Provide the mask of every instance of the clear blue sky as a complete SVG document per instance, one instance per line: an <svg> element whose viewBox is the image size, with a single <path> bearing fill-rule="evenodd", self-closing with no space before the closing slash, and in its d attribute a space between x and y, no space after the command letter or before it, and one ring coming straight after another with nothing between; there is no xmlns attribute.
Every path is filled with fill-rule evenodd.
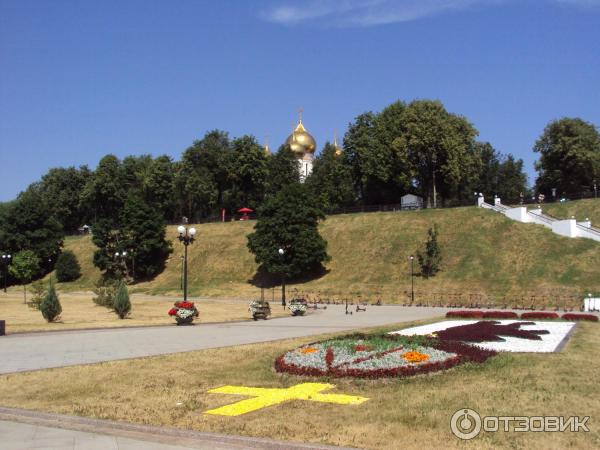
<svg viewBox="0 0 600 450"><path fill-rule="evenodd" d="M210 129L222 128L234 136L252 133L262 142L267 134L274 149L287 137L301 105L304 109L304 123L317 140L320 149L336 129L341 136L354 116L368 110L378 111L396 99L439 98L449 110L466 116L479 130L481 140L489 141L500 151L524 158L531 183L534 179L532 146L549 120L575 115L600 126L600 0L318 0L313 1L257 0L118 0L0 0L0 200L10 200L52 167L87 164L93 169L104 154L168 154L178 159L183 150Z"/></svg>

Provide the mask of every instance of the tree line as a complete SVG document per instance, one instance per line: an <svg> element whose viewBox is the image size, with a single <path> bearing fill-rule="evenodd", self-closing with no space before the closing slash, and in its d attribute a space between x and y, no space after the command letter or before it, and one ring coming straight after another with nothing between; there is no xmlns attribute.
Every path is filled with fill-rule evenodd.
<svg viewBox="0 0 600 450"><path fill-rule="evenodd" d="M167 156L130 156L120 159L113 155L103 157L94 171L85 166L50 169L39 181L32 184L13 201L0 204L0 251L10 254L29 249L39 260L34 277L49 272L59 254L65 234L74 233L83 224L91 225L98 250L94 256L94 263L108 274L150 278L161 271L170 248L165 239L164 224L179 222L184 215L192 222L220 214L223 209L230 218L241 206L257 209L287 186L300 183L296 157L287 145L270 155L251 134L233 138L223 130L213 130L184 150L179 161ZM529 195L522 160L499 152L490 143L477 141L478 132L467 118L447 111L441 101L417 100L409 103L398 101L377 112L364 112L351 121L344 136L342 153L328 141L314 160L313 169L304 186L322 211L329 212L342 207L399 203L401 195L412 193L423 196L427 207L451 206L474 203L474 193L497 194L507 203L519 201L521 195ZM590 190L600 177L600 136L595 126L580 119L565 118L550 122L532 149L541 155L536 167L539 174L533 189L536 193L567 195ZM135 250L135 269L114 258L114 253Z"/></svg>

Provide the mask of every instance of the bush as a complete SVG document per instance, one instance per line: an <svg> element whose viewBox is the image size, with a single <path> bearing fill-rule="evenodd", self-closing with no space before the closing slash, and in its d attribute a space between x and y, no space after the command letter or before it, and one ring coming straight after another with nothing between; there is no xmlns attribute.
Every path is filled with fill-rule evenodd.
<svg viewBox="0 0 600 450"><path fill-rule="evenodd" d="M553 312L529 312L527 313L522 313L521 315L521 319L558 319L559 315Z"/></svg>
<svg viewBox="0 0 600 450"><path fill-rule="evenodd" d="M592 314L580 314L568 313L562 315L562 319L564 320L585 321L589 321L598 322L598 317Z"/></svg>
<svg viewBox="0 0 600 450"><path fill-rule="evenodd" d="M48 322L52 322L59 318L62 311L62 307L61 306L53 284L51 283L46 296L44 300L40 303L40 310L43 316Z"/></svg>
<svg viewBox="0 0 600 450"><path fill-rule="evenodd" d="M118 288L114 301L113 308L116 313L120 319L124 319L128 315L131 310L131 304L128 292L127 287L124 281L121 281Z"/></svg>
<svg viewBox="0 0 600 450"><path fill-rule="evenodd" d="M75 280L81 276L81 271L80 266L75 255L72 251L66 250L60 254L56 262L55 267L57 280L60 282L66 282Z"/></svg>
<svg viewBox="0 0 600 450"><path fill-rule="evenodd" d="M446 315L447 318L483 318L483 311L449 311Z"/></svg>
<svg viewBox="0 0 600 450"><path fill-rule="evenodd" d="M31 284L31 289L33 293L31 299L28 303L29 307L36 310L40 310L40 306L43 300L45 299L47 292L46 284L42 279Z"/></svg>
<svg viewBox="0 0 600 450"><path fill-rule="evenodd" d="M514 312L510 311L487 311L483 313L483 318L505 319L518 319L518 314Z"/></svg>
<svg viewBox="0 0 600 450"><path fill-rule="evenodd" d="M437 240L438 234L437 226L435 224L434 227L428 230L428 239L424 246L423 252L422 250L417 251L417 257L419 265L421 269L421 273L423 277L427 278L435 276L438 271L439 273L442 257L440 248Z"/></svg>
<svg viewBox="0 0 600 450"><path fill-rule="evenodd" d="M118 286L118 282L115 280L100 278L97 283L93 291L96 295L93 299L94 303L99 306L103 306L109 308L113 308L114 301Z"/></svg>

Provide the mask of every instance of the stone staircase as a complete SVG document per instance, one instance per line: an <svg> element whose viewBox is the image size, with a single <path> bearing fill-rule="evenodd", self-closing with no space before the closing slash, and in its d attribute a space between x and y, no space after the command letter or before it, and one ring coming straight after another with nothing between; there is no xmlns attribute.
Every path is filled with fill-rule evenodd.
<svg viewBox="0 0 600 450"><path fill-rule="evenodd" d="M589 219L579 222L573 217L569 219L559 219L543 212L541 206L528 210L526 206L510 207L502 204L500 198L494 196L494 204L486 203L483 195L479 193L478 200L478 206L482 208L489 209L503 214L510 219L525 223L533 223L538 224L550 229L556 234L567 237L574 238L581 237L591 239L600 242L600 228L594 227Z"/></svg>

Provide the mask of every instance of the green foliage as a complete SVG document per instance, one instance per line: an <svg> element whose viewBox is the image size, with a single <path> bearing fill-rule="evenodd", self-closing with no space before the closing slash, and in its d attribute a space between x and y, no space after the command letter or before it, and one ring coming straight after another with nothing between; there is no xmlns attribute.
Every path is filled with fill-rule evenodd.
<svg viewBox="0 0 600 450"><path fill-rule="evenodd" d="M577 118L565 118L549 123L533 148L534 151L540 153L540 158L536 165L536 170L540 173L535 185L538 191L550 196L552 192L552 188L556 188L559 196L574 194L593 190L593 181L600 182L600 134L594 125Z"/></svg>
<svg viewBox="0 0 600 450"><path fill-rule="evenodd" d="M296 156L292 151L289 145L282 145L275 154L271 155L268 159L268 177L266 183L266 189L267 195L274 195L282 189L283 187L300 181L298 161Z"/></svg>
<svg viewBox="0 0 600 450"><path fill-rule="evenodd" d="M52 322L58 319L62 311L62 308L57 294L53 283L51 282L45 298L41 303L39 308L44 318L48 322Z"/></svg>
<svg viewBox="0 0 600 450"><path fill-rule="evenodd" d="M109 154L101 159L92 177L89 179L81 196L82 207L88 210L91 217L95 220L102 219L110 221L117 218L125 202L128 186L126 182L125 172L119 159L115 156Z"/></svg>
<svg viewBox="0 0 600 450"><path fill-rule="evenodd" d="M119 282L118 280L101 278L96 282L95 288L93 290L95 297L93 297L93 301L96 305L106 307L112 309L114 302Z"/></svg>
<svg viewBox="0 0 600 450"><path fill-rule="evenodd" d="M47 287L46 282L42 280L39 280L31 284L31 288L32 294L30 301L28 304L29 307L36 310L40 310L40 306L42 302L45 298L47 293Z"/></svg>
<svg viewBox="0 0 600 450"><path fill-rule="evenodd" d="M438 271L439 273L442 258L441 254L441 250L437 241L438 233L437 227L435 224L434 227L429 229L427 242L425 243L423 251L419 250L417 253L417 257L421 271L422 276L426 278L433 277Z"/></svg>
<svg viewBox="0 0 600 450"><path fill-rule="evenodd" d="M12 262L8 269L10 274L23 284L24 290L24 302L26 302L26 284L39 272L40 260L32 250L23 250L14 255L12 259Z"/></svg>
<svg viewBox="0 0 600 450"><path fill-rule="evenodd" d="M348 206L353 204L355 200L355 193L353 185L351 168L345 161L342 155L336 155L336 148L328 142L324 147L320 154L315 158L313 165L313 171L306 181L306 185L311 191L313 196L318 199L319 204L324 211L331 211L344 206Z"/></svg>
<svg viewBox="0 0 600 450"><path fill-rule="evenodd" d="M75 280L81 276L81 269L79 264L75 255L72 251L66 250L61 253L58 258L55 265L56 277L59 282L67 282Z"/></svg>
<svg viewBox="0 0 600 450"><path fill-rule="evenodd" d="M305 186L297 183L286 186L275 196L267 199L259 211L259 218L255 226L255 232L248 236L248 247L255 256L255 261L270 274L280 274L290 278L309 273L322 268L322 263L329 260L326 250L327 243L320 235L317 228L319 220L324 220L324 214L316 205L315 200ZM285 252L282 257L278 252L281 247Z"/></svg>
<svg viewBox="0 0 600 450"><path fill-rule="evenodd" d="M131 311L131 304L126 283L122 279L118 286L114 300L113 305L113 309L120 319L124 319Z"/></svg>
<svg viewBox="0 0 600 450"><path fill-rule="evenodd" d="M237 209L241 207L248 207L256 210L262 202L265 194L268 174L267 156L262 148L253 136L246 135L233 140L232 145L232 158L230 166L230 175L231 187L228 197L228 203L233 209Z"/></svg>

